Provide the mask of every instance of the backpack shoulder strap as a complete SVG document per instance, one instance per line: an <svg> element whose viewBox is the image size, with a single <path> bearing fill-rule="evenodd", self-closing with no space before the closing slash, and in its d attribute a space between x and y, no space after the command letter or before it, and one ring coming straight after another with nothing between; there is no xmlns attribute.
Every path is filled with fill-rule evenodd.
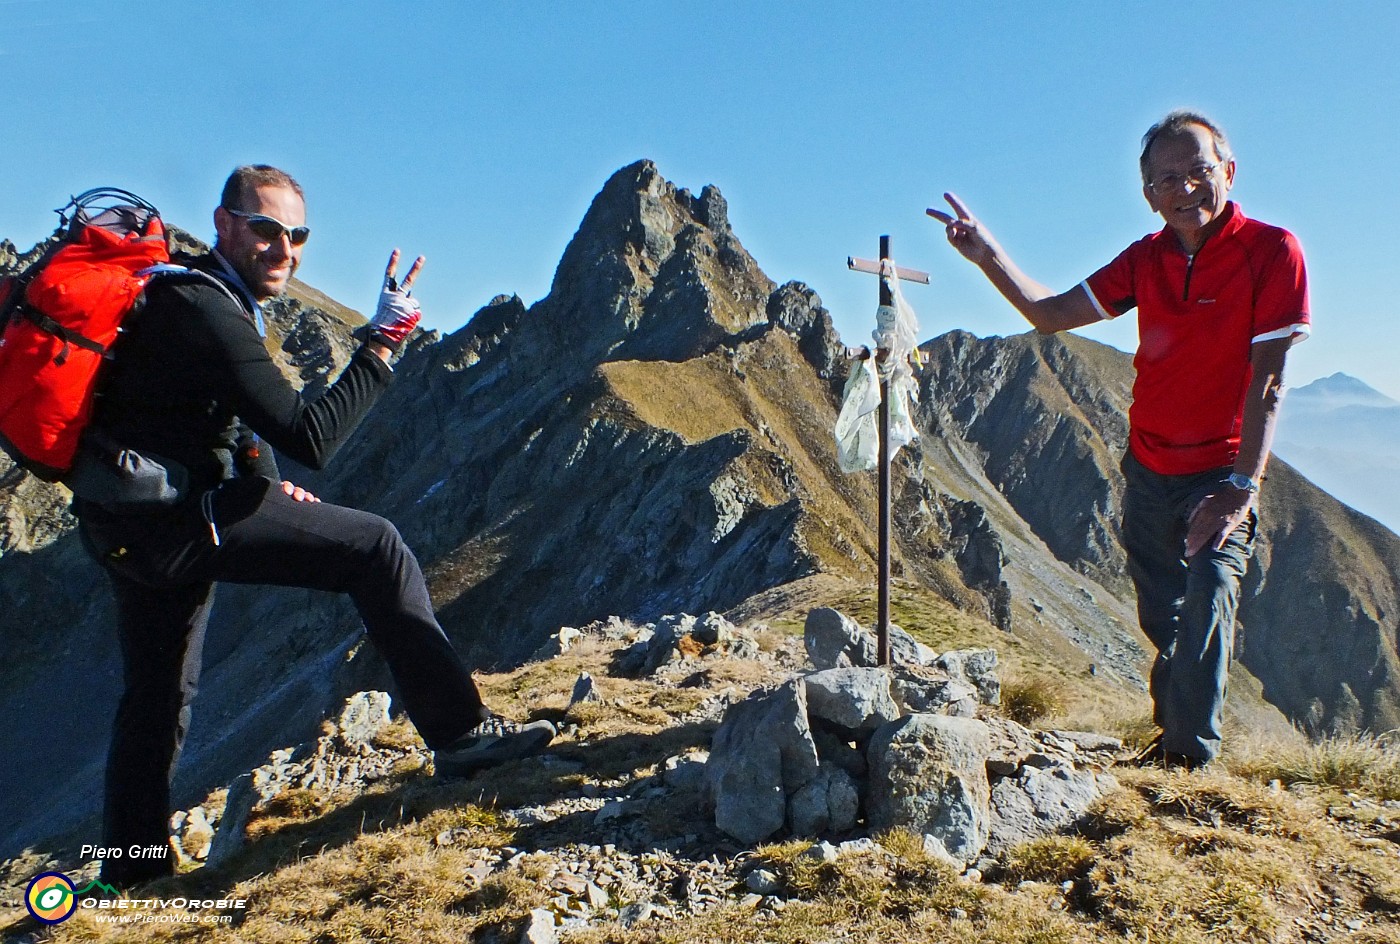
<svg viewBox="0 0 1400 944"><path fill-rule="evenodd" d="M194 268L172 263L165 263L148 267L139 271L138 276L149 277L152 281L159 279L211 285L217 288L237 304L240 309L244 308L244 302L234 290L216 275Z"/></svg>
<svg viewBox="0 0 1400 944"><path fill-rule="evenodd" d="M139 274L149 276L152 282L157 279L183 282L187 284L201 284L214 286L234 302L239 311L258 331L260 335L265 333L260 321L261 316L254 311L249 311L250 300L217 274L176 263L168 263L152 266L142 270Z"/></svg>

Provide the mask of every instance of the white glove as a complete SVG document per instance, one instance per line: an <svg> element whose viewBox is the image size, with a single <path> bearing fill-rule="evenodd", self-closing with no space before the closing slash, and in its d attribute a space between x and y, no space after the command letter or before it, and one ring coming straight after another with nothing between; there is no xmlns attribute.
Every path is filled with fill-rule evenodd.
<svg viewBox="0 0 1400 944"><path fill-rule="evenodd" d="M418 256L401 284L396 280L395 275L400 252L396 248L391 254L385 273L384 286L380 295L375 315L368 325L370 338L397 352L404 341L421 320L421 310L418 301L410 296L411 286L422 267L425 257Z"/></svg>

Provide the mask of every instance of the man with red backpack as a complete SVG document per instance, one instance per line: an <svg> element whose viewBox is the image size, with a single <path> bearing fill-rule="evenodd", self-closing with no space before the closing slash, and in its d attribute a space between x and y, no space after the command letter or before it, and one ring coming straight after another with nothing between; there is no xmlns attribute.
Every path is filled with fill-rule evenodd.
<svg viewBox="0 0 1400 944"><path fill-rule="evenodd" d="M171 472L161 500L134 505L78 499L75 503L85 544L108 573L115 591L125 682L108 758L103 846L168 847L169 786L187 728L216 581L302 587L350 594L369 635L395 678L404 707L434 756L438 774L458 775L542 751L556 733L547 721L521 725L493 716L436 620L420 566L391 523L372 514L323 502L280 477L272 450L319 469L331 459L392 379L390 359L419 321L418 303L408 294L424 260L418 258L400 283L395 278L399 252L391 256L379 305L360 348L325 394L308 402L285 379L264 349L260 305L285 291L310 235L302 189L287 173L264 164L237 168L227 181L214 220L217 237L212 252L183 262L214 279L155 278L147 288L145 306L129 317L106 369L87 437ZM103 880L123 887L173 873L174 861L165 859L106 859Z"/></svg>

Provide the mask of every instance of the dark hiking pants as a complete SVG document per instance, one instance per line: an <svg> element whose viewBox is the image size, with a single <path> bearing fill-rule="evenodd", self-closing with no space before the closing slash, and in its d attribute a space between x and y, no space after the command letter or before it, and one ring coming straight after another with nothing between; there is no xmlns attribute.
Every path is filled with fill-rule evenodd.
<svg viewBox="0 0 1400 944"><path fill-rule="evenodd" d="M1190 513L1204 496L1226 486L1231 467L1190 475L1173 476L1154 473L1128 453L1121 464L1126 480L1122 528L1123 541L1137 594L1140 626L1158 652L1149 676L1155 723L1162 729L1164 750L1206 760L1213 759L1220 750L1222 714L1232 653L1235 617L1241 582L1253 551L1258 516L1252 509L1219 551L1207 547L1188 560L1184 551Z"/></svg>
<svg viewBox="0 0 1400 944"><path fill-rule="evenodd" d="M88 512L82 517L85 542L110 575L116 595L125 687L116 718L107 766L103 846L127 849L132 845L166 847L172 778L189 724L215 582L280 585L349 593L370 637L390 668L408 715L430 748L444 746L486 718L486 712L471 675L437 623L420 566L391 523L376 515L326 503L295 502L267 479L250 478L227 483L215 492L211 508L220 543L215 545L208 520L197 503L168 514L120 517ZM104 860L103 879L123 886L172 873L174 859Z"/></svg>

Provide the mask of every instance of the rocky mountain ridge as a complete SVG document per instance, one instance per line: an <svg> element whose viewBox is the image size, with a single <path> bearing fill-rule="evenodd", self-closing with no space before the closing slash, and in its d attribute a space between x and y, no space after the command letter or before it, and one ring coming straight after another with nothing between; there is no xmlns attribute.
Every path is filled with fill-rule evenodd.
<svg viewBox="0 0 1400 944"><path fill-rule="evenodd" d="M421 335L398 364L396 381L326 474L283 471L325 498L377 511L395 522L423 561L444 627L477 665L517 665L556 629L619 614L642 621L670 612L739 611L772 593L822 575L870 584L874 571L874 481L838 472L831 440L843 351L818 296L799 282L775 287L737 240L718 189L678 190L645 160L619 170L602 188L562 258L549 295L528 308L518 297L498 296L452 336ZM924 344L918 443L901 454L895 467L896 575L1054 653L1065 666L1140 688L1144 654L1115 537L1131 366L1126 356L1076 337L981 339L957 332ZM1400 549L1394 536L1331 502L1280 463L1265 494L1264 577L1253 571L1242 616L1240 656L1279 709L1249 703L1261 725L1289 718L1317 729L1394 726L1400 677L1394 671ZM0 587L8 609L1 705L30 722L9 747L63 740L70 750L51 760L46 784L19 768L0 773L0 856L93 815L117 667L103 579L78 546L59 491L27 482L5 498ZM274 746L303 740L350 692L389 686L346 604L307 592L221 587L206 652L206 671L175 793L192 798L259 761ZM349 316L299 301L273 310L273 346L290 377L314 390L345 361Z"/></svg>

